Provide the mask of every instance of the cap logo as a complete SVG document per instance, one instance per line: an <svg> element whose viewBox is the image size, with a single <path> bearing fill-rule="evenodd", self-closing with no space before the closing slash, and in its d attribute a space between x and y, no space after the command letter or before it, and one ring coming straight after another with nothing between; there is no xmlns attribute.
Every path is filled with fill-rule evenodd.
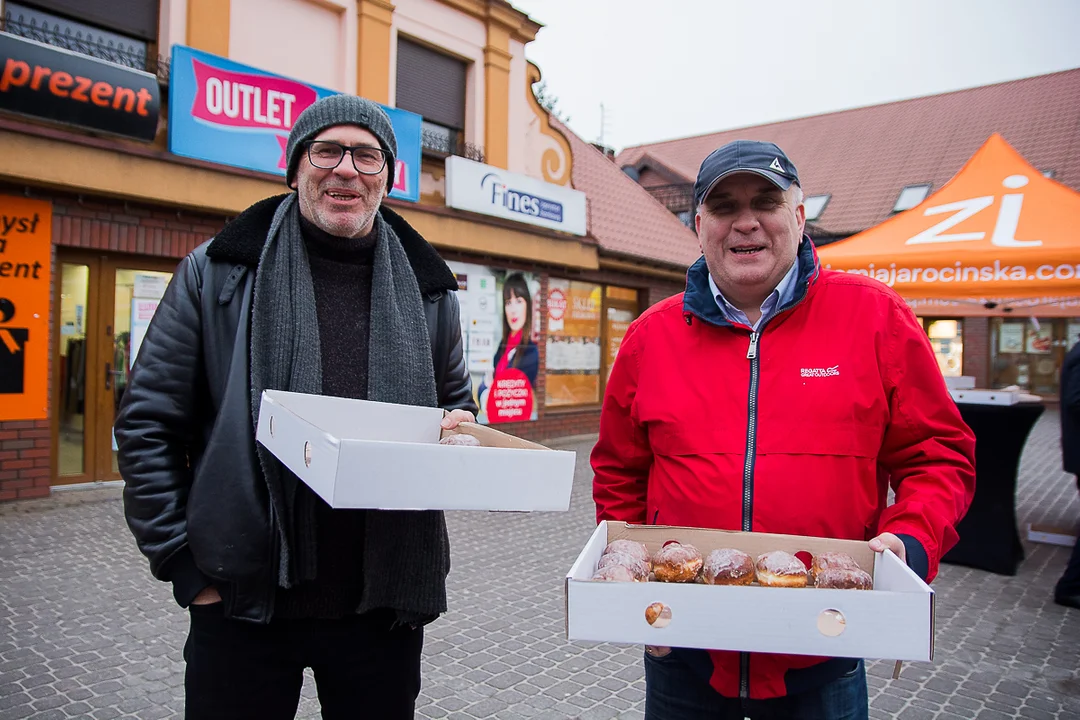
<svg viewBox="0 0 1080 720"><path fill-rule="evenodd" d="M772 162L769 167L772 170L782 173L786 172L780 163L778 158L774 158Z"/></svg>

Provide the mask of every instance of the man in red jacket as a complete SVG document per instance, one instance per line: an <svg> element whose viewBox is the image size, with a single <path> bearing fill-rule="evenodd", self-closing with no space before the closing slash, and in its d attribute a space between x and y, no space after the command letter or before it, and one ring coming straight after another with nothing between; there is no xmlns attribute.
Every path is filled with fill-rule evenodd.
<svg viewBox="0 0 1080 720"><path fill-rule="evenodd" d="M948 393L925 333L898 294L874 279L822 269L811 240L803 234L805 215L796 167L773 143L738 141L719 148L702 163L695 185L696 225L703 255L688 271L686 292L651 307L628 329L606 388L598 442L592 454L597 519L862 540L876 551L891 550L928 582L935 576L941 556L957 541L956 527L974 493L974 438ZM869 716L863 660L647 647L645 656L647 720L735 717L852 720ZM895 503L887 506L889 484L895 491Z"/></svg>

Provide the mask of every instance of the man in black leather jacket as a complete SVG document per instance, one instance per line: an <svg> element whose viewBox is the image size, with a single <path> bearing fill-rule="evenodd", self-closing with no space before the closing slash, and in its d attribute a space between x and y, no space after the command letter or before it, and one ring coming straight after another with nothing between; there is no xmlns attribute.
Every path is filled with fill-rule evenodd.
<svg viewBox="0 0 1080 720"><path fill-rule="evenodd" d="M275 389L446 408L444 428L475 419L470 380L464 363L455 277L434 249L398 215L382 204L395 168L396 140L388 117L375 103L340 94L319 101L301 113L289 135L287 183L294 192L254 204L180 263L145 337L115 424L127 521L156 578L172 582L176 602L190 610L190 632L185 646L187 718L294 718L305 666L314 670L324 717L412 718L419 687L423 626L445 611L449 547L443 514L436 511L333 510L254 440L261 391ZM356 482L394 482L395 478L366 475L360 467Z"/></svg>
<svg viewBox="0 0 1080 720"><path fill-rule="evenodd" d="M1063 469L1075 476L1078 489L1080 489L1080 343L1076 343L1066 354L1060 375L1060 414ZM1070 559L1063 574L1055 586L1055 603L1080 610L1080 538L1074 546Z"/></svg>

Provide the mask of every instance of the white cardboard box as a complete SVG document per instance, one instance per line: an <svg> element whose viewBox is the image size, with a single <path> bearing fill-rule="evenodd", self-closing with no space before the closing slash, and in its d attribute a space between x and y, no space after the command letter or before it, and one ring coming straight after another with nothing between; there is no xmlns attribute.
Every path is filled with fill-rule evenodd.
<svg viewBox="0 0 1080 720"><path fill-rule="evenodd" d="M991 405L1012 405L1021 401L1020 393L1015 391L1001 390L968 389L962 390L950 389L950 393L955 402L960 403Z"/></svg>
<svg viewBox="0 0 1080 720"><path fill-rule="evenodd" d="M967 390L975 388L975 376L945 376L946 386L951 390Z"/></svg>
<svg viewBox="0 0 1080 720"><path fill-rule="evenodd" d="M419 407L268 390L262 396L256 439L334 508L550 511L568 510L575 465L575 452L556 451L478 424L462 423L456 431L479 438L483 447L439 445L440 438L450 433L439 426L446 412L439 408Z"/></svg>
<svg viewBox="0 0 1080 720"><path fill-rule="evenodd" d="M601 522L566 577L567 638L573 640L809 655L927 661L934 657L934 591L891 552L874 554L864 542L661 526L641 526L615 522ZM643 542L653 554L668 540L675 539L695 545L704 556L719 547L736 547L754 556L772 550L821 552L836 549L848 553L865 569L871 569L875 588L869 591L749 586L720 586L650 582L606 582L590 580L606 544L621 537ZM645 619L645 609L658 601L670 610L670 622L651 625Z"/></svg>

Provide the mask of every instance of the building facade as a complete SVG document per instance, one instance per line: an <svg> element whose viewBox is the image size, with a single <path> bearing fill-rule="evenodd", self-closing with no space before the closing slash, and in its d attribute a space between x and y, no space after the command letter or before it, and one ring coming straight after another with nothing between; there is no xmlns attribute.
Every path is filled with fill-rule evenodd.
<svg viewBox="0 0 1080 720"><path fill-rule="evenodd" d="M951 179L993 133L998 133L1043 175L1080 192L1080 128L1075 119L1080 102L1080 69L1077 69L966 90L628 148L620 153L615 162L683 221L693 223L692 186L700 162L714 149L734 139L770 140L783 148L799 169L805 195L808 233L820 247L853 235L917 206ZM1061 364L1068 349L1080 339L1080 297L1033 308L1023 304L909 301L929 336L944 374L973 376L978 387L999 388L1015 385L1050 399L1056 398Z"/></svg>
<svg viewBox="0 0 1080 720"><path fill-rule="evenodd" d="M0 500L46 495L54 486L119 480L111 426L143 335L179 260L253 202L283 193L282 142L303 106L335 91L358 94L385 105L395 124L400 147L393 192L387 201L437 248L458 276L469 369L483 420L520 436L543 439L596 431L604 383L627 325L647 306L682 289L685 267L699 255L695 237L606 157L552 119L531 93L540 72L523 53L541 27L503 0L9 0L1 1L0 15L0 371Z"/></svg>

